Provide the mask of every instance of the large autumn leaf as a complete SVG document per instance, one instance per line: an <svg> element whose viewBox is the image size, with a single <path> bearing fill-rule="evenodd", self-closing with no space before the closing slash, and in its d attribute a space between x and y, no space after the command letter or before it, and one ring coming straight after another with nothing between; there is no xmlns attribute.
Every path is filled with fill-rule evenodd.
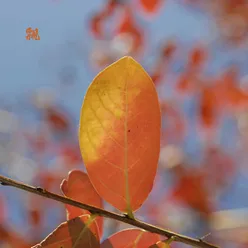
<svg viewBox="0 0 248 248"><path fill-rule="evenodd" d="M101 248L134 248L132 247L139 248L146 248L152 245L160 240L160 236L157 234L151 233L140 229L134 228L130 229L123 230L114 234L107 239L101 244Z"/></svg>
<svg viewBox="0 0 248 248"><path fill-rule="evenodd" d="M100 248L100 245L98 233L98 228L96 223L93 218L88 215L83 215L63 223L60 225L49 235L40 243L31 248L40 248L44 247L49 248L80 248L84 247L91 248Z"/></svg>
<svg viewBox="0 0 248 248"><path fill-rule="evenodd" d="M98 74L89 87L85 97L81 112L80 120L79 137L80 148L89 177L98 194L115 207L121 211L126 212L132 216L132 211L138 209L146 199L152 188L157 169L160 147L160 135L161 119L159 103L157 93L152 80L140 64L130 57L126 56L114 63Z"/></svg>
<svg viewBox="0 0 248 248"><path fill-rule="evenodd" d="M77 201L94 206L99 208L103 208L103 202L102 200L95 190L91 183L87 174L82 171L78 170L73 170L68 173L68 179L66 180L64 179L61 184L61 189L65 196ZM84 214L90 214L89 211L77 208L67 204L66 206L67 212L67 219L69 220ZM99 228L99 233L100 237L102 236L103 232L103 218L101 217L97 217L96 220L97 224Z"/></svg>

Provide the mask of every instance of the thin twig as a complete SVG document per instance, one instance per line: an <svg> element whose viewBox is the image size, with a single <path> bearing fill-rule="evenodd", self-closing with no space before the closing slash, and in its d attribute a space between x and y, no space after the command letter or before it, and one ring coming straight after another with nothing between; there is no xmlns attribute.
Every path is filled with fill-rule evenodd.
<svg viewBox="0 0 248 248"><path fill-rule="evenodd" d="M0 181L2 185L12 186L22 190L36 194L50 199L82 209L87 210L93 214L100 216L117 220L140 228L150 232L159 234L168 238L175 237L175 242L179 242L184 243L190 245L194 247L207 248L219 248L216 246L211 244L204 241L200 239L196 239L169 231L161 228L141 221L136 219L132 219L125 215L121 215L92 206L79 202L73 200L67 197L55 194L39 187L35 187L16 181L4 176L0 175Z"/></svg>
<svg viewBox="0 0 248 248"><path fill-rule="evenodd" d="M203 240L207 238L207 237L211 235L211 233L209 233L205 235L200 238L199 240Z"/></svg>

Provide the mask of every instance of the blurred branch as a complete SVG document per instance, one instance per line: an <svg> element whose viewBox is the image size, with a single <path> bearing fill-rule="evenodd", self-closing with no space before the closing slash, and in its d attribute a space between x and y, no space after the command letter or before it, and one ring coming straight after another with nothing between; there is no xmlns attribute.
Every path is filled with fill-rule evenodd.
<svg viewBox="0 0 248 248"><path fill-rule="evenodd" d="M126 215L122 215L118 214L91 206L86 204L75 201L67 197L55 194L39 187L35 187L22 183L0 175L0 181L2 185L15 187L16 188L32 193L60 202L66 204L82 209L87 210L92 213L100 216L117 220L140 228L150 232L159 234L168 238L172 238L177 242L185 243L194 247L207 248L219 248L216 246L208 243L200 239L195 239L190 237L175 233L147 223L143 222L139 220L130 218Z"/></svg>

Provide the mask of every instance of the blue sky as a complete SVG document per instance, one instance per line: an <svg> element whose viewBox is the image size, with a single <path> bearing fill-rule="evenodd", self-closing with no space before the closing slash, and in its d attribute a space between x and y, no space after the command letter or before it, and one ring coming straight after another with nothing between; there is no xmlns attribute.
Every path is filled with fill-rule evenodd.
<svg viewBox="0 0 248 248"><path fill-rule="evenodd" d="M71 1L65 0L52 1L48 0L0 0L0 7L0 88L0 98L11 103L19 100L25 103L30 92L40 87L51 87L57 90L58 84L58 72L65 66L76 66L78 75L75 86L64 90L60 89L58 95L60 102L68 108L74 115L76 123L78 121L81 105L86 89L96 73L90 66L88 60L93 39L89 37L87 22L92 13L98 10L104 1L100 0L91 1L75 0ZM208 44L217 39L215 27L211 20L204 15L189 8L185 9L176 1L167 0L159 15L150 22L144 19L141 15L137 15L137 19L140 24L145 26L149 34L148 40L150 45L146 52L145 58L141 63L147 68L153 61L157 47L160 41L174 36L184 46L190 48L192 43L200 41ZM225 50L218 41L212 48L214 61L208 66L208 73L212 73L221 67L234 61L244 64L247 59L243 53L232 50ZM229 194L232 196L223 197L221 207L225 208L242 207L248 207L248 199L240 198L240 195L245 195L247 191L246 179L241 176ZM27 27L38 28L40 37L39 41L25 39ZM192 139L187 143L187 147L194 150L198 144L196 139L192 135ZM17 213L15 217L22 218L20 211L12 204L13 212ZM9 201L14 201L18 195L18 191ZM247 68L243 66L243 71L248 72ZM19 109L21 114L26 109Z"/></svg>

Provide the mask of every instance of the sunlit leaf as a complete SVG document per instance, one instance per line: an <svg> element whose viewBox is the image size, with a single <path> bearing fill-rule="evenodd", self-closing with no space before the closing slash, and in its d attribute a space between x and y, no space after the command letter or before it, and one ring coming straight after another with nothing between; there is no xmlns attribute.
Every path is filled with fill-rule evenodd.
<svg viewBox="0 0 248 248"><path fill-rule="evenodd" d="M87 204L100 208L103 208L103 204L102 200L95 190L90 181L87 174L81 171L77 170L72 170L74 171L69 172L67 180L63 180L63 181L60 186L63 193L68 197L74 200ZM86 210L81 209L74 207L70 205L66 205L67 213L67 219L69 220L84 214L88 214L90 213ZM103 231L103 221L102 217L97 217L96 220L97 224L98 224L100 236L102 235Z"/></svg>
<svg viewBox="0 0 248 248"><path fill-rule="evenodd" d="M40 243L31 248L39 248L43 247L52 248L80 248L84 247L91 248L99 248L100 246L98 232L98 228L93 218L88 215L85 215L78 217L68 221L61 224L49 235Z"/></svg>
<svg viewBox="0 0 248 248"><path fill-rule="evenodd" d="M80 147L84 161L90 180L100 196L121 211L129 213L139 208L146 199L152 188L154 179L156 174L160 148L160 136L161 118L158 97L152 81L141 65L130 57L124 57L114 63L101 72L93 81L88 90L85 97L81 112L79 134L79 139Z"/></svg>
<svg viewBox="0 0 248 248"><path fill-rule="evenodd" d="M158 234L151 233L140 229L134 228L133 229L129 229L123 230L114 234L111 236L101 244L101 248L134 248L132 247L139 248L146 248L160 240L160 238Z"/></svg>

